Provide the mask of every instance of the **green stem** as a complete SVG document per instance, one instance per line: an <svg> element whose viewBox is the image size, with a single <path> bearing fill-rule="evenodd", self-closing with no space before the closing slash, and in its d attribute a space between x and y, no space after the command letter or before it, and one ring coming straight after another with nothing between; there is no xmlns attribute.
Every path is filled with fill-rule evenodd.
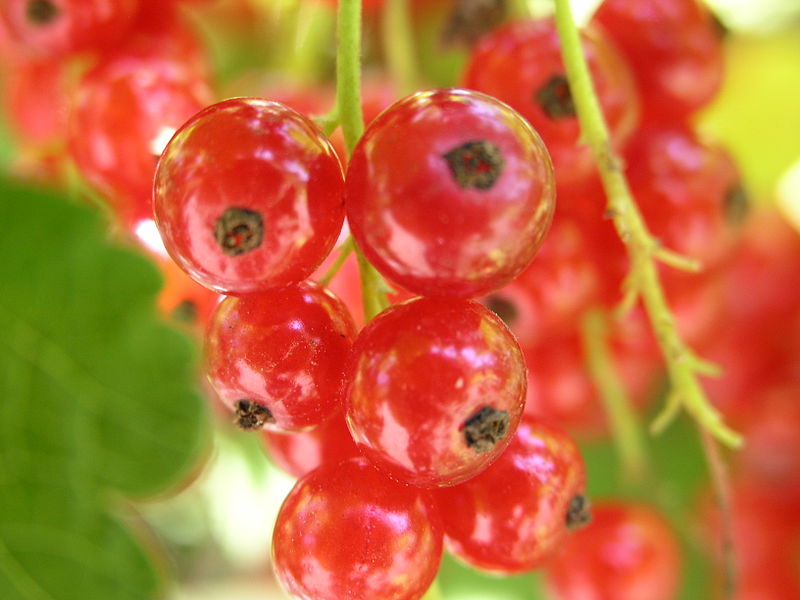
<svg viewBox="0 0 800 600"><path fill-rule="evenodd" d="M647 472L648 463L643 434L634 410L616 370L607 341L607 325L605 317L600 310L594 309L587 312L583 319L582 330L583 345L589 371L608 416L614 442L616 446L626 481L641 482Z"/></svg>
<svg viewBox="0 0 800 600"><path fill-rule="evenodd" d="M409 8L408 0L386 0L381 17L381 22L383 46L389 73L399 95L404 96L419 90L419 81L413 29Z"/></svg>
<svg viewBox="0 0 800 600"><path fill-rule="evenodd" d="M361 103L360 83L361 77L360 57L361 49L361 0L339 0L337 31L338 31L336 72L337 76L337 88L336 109L340 122L348 153L351 154L355 146L363 133L364 127ZM365 320L370 320L389 305L381 276L367 260L354 242L360 273Z"/></svg>
<svg viewBox="0 0 800 600"><path fill-rule="evenodd" d="M354 244L352 236L348 236L339 249L339 254L334 262L319 281L320 285L327 287L338 272L354 249Z"/></svg>
<svg viewBox="0 0 800 600"><path fill-rule="evenodd" d="M555 18L571 93L575 103L583 135L591 149L599 170L608 201L608 212L612 217L616 230L626 246L631 262L631 274L633 285L643 302L663 356L672 386L669 417L673 419L677 412L676 407L685 409L706 429L726 445L734 447L741 445L741 436L724 424L720 415L710 404L697 378L697 360L678 332L659 279L656 262L659 256L659 245L649 232L632 196L619 159L612 148L606 124L600 108L583 54L580 38L572 14L569 0L555 0L556 12ZM663 427L669 419L657 419L659 427Z"/></svg>

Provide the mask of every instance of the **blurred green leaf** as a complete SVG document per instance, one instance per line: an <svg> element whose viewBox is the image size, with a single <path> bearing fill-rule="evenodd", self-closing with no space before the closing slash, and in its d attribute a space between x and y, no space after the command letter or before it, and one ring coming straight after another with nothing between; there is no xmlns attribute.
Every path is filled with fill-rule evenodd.
<svg viewBox="0 0 800 600"><path fill-rule="evenodd" d="M160 321L154 313L154 297L161 283L156 269L142 256L107 243L97 214L48 194L0 180L0 206L7 226L0 240L0 386L4 393L0 407L0 596L3 600L150 598L156 593L158 577L138 542L110 515L121 502L120 494L136 497L151 496L186 478L198 461L208 437L208 412L195 386L194 354L189 340Z"/></svg>

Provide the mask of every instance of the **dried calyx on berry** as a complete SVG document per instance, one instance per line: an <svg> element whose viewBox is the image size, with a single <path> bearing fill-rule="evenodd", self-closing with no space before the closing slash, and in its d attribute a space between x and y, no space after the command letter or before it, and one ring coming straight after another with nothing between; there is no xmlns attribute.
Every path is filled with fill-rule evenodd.
<svg viewBox="0 0 800 600"><path fill-rule="evenodd" d="M242 399L235 402L235 424L242 430L248 431L260 429L266 424L276 422L270 410L266 407L246 399Z"/></svg>
<svg viewBox="0 0 800 600"><path fill-rule="evenodd" d="M464 422L464 436L466 444L477 453L487 452L494 448L495 444L504 438L508 430L509 418L508 412L503 410L497 410L489 406L485 406Z"/></svg>
<svg viewBox="0 0 800 600"><path fill-rule="evenodd" d="M499 148L490 142L482 140L466 142L443 155L448 164L453 177L461 188L475 188L481 190L490 189L503 172L504 161Z"/></svg>
<svg viewBox="0 0 800 600"><path fill-rule="evenodd" d="M57 18L60 13L59 8L50 0L31 0L26 7L26 16L29 22L36 25L47 25L51 23Z"/></svg>
<svg viewBox="0 0 800 600"><path fill-rule="evenodd" d="M571 499L568 506L565 522L568 528L573 531L579 529L591 522L590 502L586 496L579 494Z"/></svg>

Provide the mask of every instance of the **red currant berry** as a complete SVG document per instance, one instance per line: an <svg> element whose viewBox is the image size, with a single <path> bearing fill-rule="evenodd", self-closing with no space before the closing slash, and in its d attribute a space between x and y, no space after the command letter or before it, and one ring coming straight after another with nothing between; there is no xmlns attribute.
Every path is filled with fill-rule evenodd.
<svg viewBox="0 0 800 600"><path fill-rule="evenodd" d="M537 568L563 543L569 531L585 524L589 520L588 503L583 495L585 487L585 469L578 447L564 432L526 416L522 421L508 448L492 466L468 482L436 492L444 525L448 550L473 567L500 573L519 573Z"/></svg>
<svg viewBox="0 0 800 600"><path fill-rule="evenodd" d="M416 294L476 297L501 286L517 276L531 260L543 239L554 211L554 190L550 160L540 139L518 114L493 98L474 92L450 89L421 92L397 102L372 122L352 154L347 174L347 212L352 234L366 255L381 273Z"/></svg>
<svg viewBox="0 0 800 600"><path fill-rule="evenodd" d="M319 425L341 408L346 388L346 364L355 336L355 327L347 310L340 300L313 282L304 282L297 286L239 297L228 297L219 306L207 333L206 346L208 377L222 400L236 412L238 425L244 429L266 428L281 431L299 431Z"/></svg>
<svg viewBox="0 0 800 600"><path fill-rule="evenodd" d="M496 459L508 445L520 419L525 397L525 368L521 352L513 336L498 317L474 301L421 298L390 307L368 324L358 337L354 349L354 374L348 399L347 418L351 433L369 459L396 478L423 487L454 485L473 477Z"/></svg>
<svg viewBox="0 0 800 600"><path fill-rule="evenodd" d="M344 218L342 168L331 145L310 120L284 105L255 98L237 98L212 105L191 118L175 135L166 148L158 165L154 187L154 207L156 220L167 250L180 266L201 284L221 292L245 293L297 283L310 275L329 253L337 238Z"/></svg>
<svg viewBox="0 0 800 600"><path fill-rule="evenodd" d="M41 146L61 142L65 135L69 100L64 62L54 60L29 60L18 59L14 67L5 71L5 90L3 99L8 116L7 122L26 144Z"/></svg>
<svg viewBox="0 0 800 600"><path fill-rule="evenodd" d="M374 600L378 599L419 600L436 577L442 553L442 528L437 510L429 492L391 481L361 457L336 464L324 465L300 479L283 503L274 530L272 548L273 563L278 579L292 597L319 600Z"/></svg>
<svg viewBox="0 0 800 600"><path fill-rule="evenodd" d="M268 456L275 464L288 473L296 477L300 477L324 464L337 463L343 460L360 455L347 427L343 414L339 412L328 420L312 430L307 432L283 433L264 430L263 434Z"/></svg>
<svg viewBox="0 0 800 600"><path fill-rule="evenodd" d="M548 19L513 22L490 33L481 40L472 52L462 80L464 86L489 94L507 103L525 117L541 136L552 157L558 184L576 182L589 176L595 169L590 149L578 143L580 128L561 57L560 46L553 21ZM588 29L582 34L583 48L613 142L620 148L633 132L638 122L638 97L628 66L598 29Z"/></svg>
<svg viewBox="0 0 800 600"><path fill-rule="evenodd" d="M680 577L680 551L672 529L658 513L643 505L615 503L603 503L592 506L592 522L585 528L577 532L566 541L562 552L550 565L547 572L549 583L560 600L673 600Z"/></svg>
<svg viewBox="0 0 800 600"><path fill-rule="evenodd" d="M657 118L681 119L706 104L718 92L723 74L723 56L720 35L708 10L701 0L604 0L593 19L605 28L631 65L639 86L645 111Z"/></svg>
<svg viewBox="0 0 800 600"><path fill-rule="evenodd" d="M0 15L5 21L13 37L27 48L38 54L61 55L82 50L97 49L116 41L125 32L132 22L138 7L138 0L115 0L111 2L104 0L7 0L0 4Z"/></svg>
<svg viewBox="0 0 800 600"><path fill-rule="evenodd" d="M107 57L82 78L73 101L68 132L69 151L82 175L108 199L126 225L134 227L139 220L152 217L152 186L157 160L166 144L178 128L209 101L212 92L203 81L192 77L172 62L154 55L147 56L119 53Z"/></svg>
<svg viewBox="0 0 800 600"><path fill-rule="evenodd" d="M158 261L165 283L158 296L157 305L162 315L170 321L186 325L200 333L204 332L214 312L222 297L210 290L198 284L190 278L168 258L163 258Z"/></svg>

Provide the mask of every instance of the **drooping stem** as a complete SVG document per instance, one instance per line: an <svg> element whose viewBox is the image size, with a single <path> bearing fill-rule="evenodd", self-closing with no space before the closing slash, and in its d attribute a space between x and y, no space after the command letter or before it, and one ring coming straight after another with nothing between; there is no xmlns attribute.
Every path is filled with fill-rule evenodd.
<svg viewBox="0 0 800 600"><path fill-rule="evenodd" d="M716 440L710 435L708 431L700 427L700 434L704 451L711 476L714 498L720 514L721 532L720 544L723 563L723 588L724 598L731 600L736 596L737 582L737 565L733 535L730 479L727 467Z"/></svg>
<svg viewBox="0 0 800 600"><path fill-rule="evenodd" d="M334 262L320 279L319 281L320 285L327 287L339 271L346 260L354 250L354 244L352 236L348 236L339 248L339 254Z"/></svg>
<svg viewBox="0 0 800 600"><path fill-rule="evenodd" d="M641 482L648 469L648 462L643 433L626 391L619 377L611 356L607 341L607 327L606 318L600 310L592 309L584 317L582 327L582 336L586 359L591 376L605 409L626 481Z"/></svg>
<svg viewBox="0 0 800 600"><path fill-rule="evenodd" d="M674 318L668 305L658 276L657 261L663 261L671 265L696 270L697 264L662 249L649 232L630 191L622 166L611 145L608 131L586 64L578 31L572 14L569 0L555 0L556 13L555 18L568 79L580 122L583 137L590 147L599 170L608 201L608 212L620 237L625 244L631 263L628 291L641 298L665 361L672 389L665 410L654 422L653 430L661 430L683 409L692 415L700 425L728 446L735 447L741 445L741 436L727 426L719 414L710 404L696 376L708 367L686 345L677 330Z"/></svg>
<svg viewBox="0 0 800 600"><path fill-rule="evenodd" d="M336 112L339 118L349 156L363 133L364 127L361 100L361 69L360 64L361 42L361 0L339 0L337 31L337 62L336 66L337 84ZM369 320L389 305L380 274L374 269L354 242L360 273L365 320Z"/></svg>
<svg viewBox="0 0 800 600"><path fill-rule="evenodd" d="M416 51L415 53L414 35L409 8L409 0L387 0L383 8L381 22L383 46L389 73L399 95L404 96L419 90Z"/></svg>

